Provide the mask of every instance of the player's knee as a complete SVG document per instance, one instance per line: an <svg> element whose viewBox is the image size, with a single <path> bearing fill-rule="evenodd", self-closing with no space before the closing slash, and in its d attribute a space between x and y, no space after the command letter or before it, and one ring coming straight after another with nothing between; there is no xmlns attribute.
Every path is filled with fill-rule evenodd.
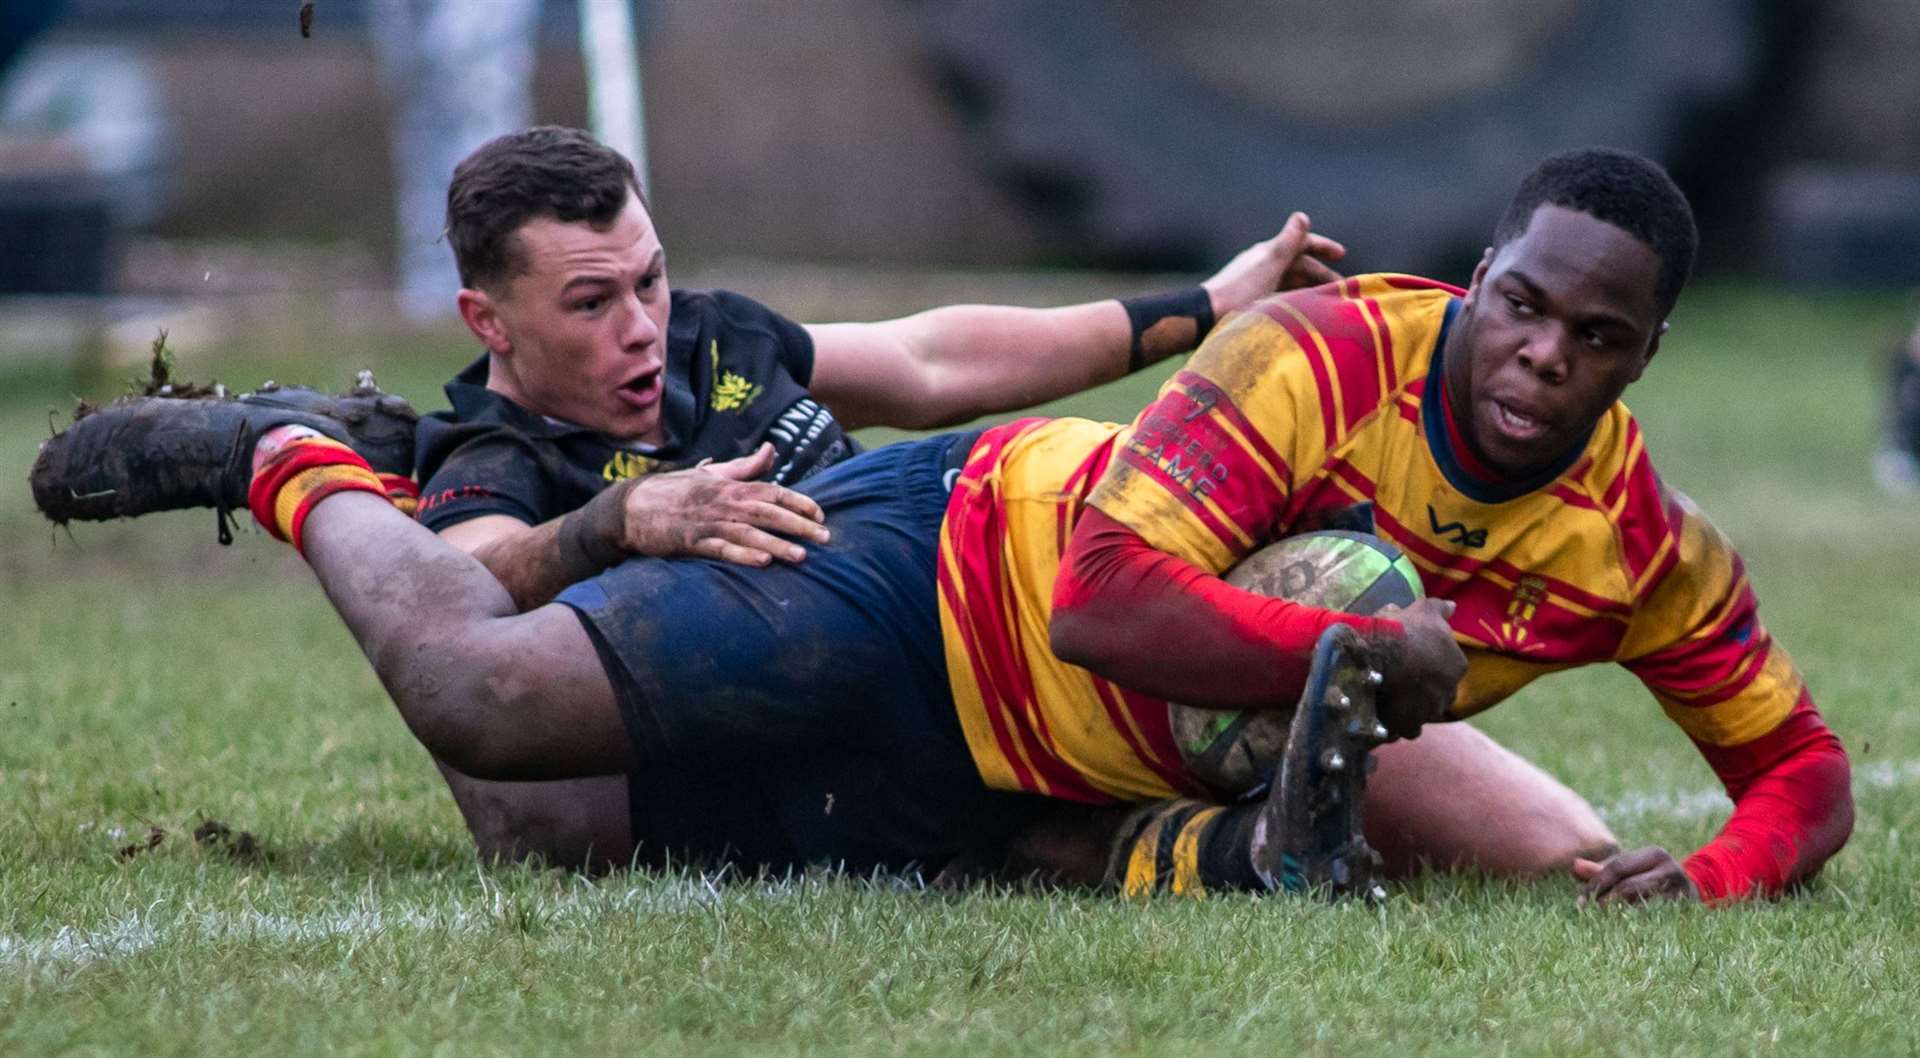
<svg viewBox="0 0 1920 1058"><path fill-rule="evenodd" d="M468 817L469 827L480 861L492 865L528 864L582 870L598 866L591 843L586 837L556 823L563 823L544 813L527 811L516 806L503 805Z"/></svg>

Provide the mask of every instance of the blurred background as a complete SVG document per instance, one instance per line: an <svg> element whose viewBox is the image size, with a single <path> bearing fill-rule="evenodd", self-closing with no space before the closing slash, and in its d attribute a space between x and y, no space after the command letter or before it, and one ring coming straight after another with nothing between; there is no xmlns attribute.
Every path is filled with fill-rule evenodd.
<svg viewBox="0 0 1920 1058"><path fill-rule="evenodd" d="M1549 150L1596 142L1633 148L1668 163L1695 200L1705 236L1702 272L1804 286L1902 288L1920 281L1920 5L1903 0L1359 0L1336 3L1170 0L808 0L317 0L304 38L298 0L9 0L0 7L0 356L117 360L144 348L158 325L189 346L307 307L336 330L448 324L454 285L438 214L451 161L491 134L532 121L590 124L583 11L618 5L629 22L644 100L644 170L677 279L725 283L813 320L903 311L961 294L1046 301L1053 288L992 277L1002 270L1208 270L1300 208L1352 248L1351 270L1392 269L1463 279L1515 179Z"/></svg>

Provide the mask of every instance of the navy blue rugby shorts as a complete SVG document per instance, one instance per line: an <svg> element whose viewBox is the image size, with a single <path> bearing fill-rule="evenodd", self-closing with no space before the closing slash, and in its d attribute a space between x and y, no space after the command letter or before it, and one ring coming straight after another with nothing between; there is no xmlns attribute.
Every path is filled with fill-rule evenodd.
<svg viewBox="0 0 1920 1058"><path fill-rule="evenodd" d="M756 569L704 559L635 559L566 590L557 599L579 614L612 681L640 764L630 779L634 829L643 863L725 863L773 869L828 862L853 870L930 868L969 848L992 847L1032 814L1037 798L986 788L972 762L949 690L937 609L936 567L938 536L951 483L978 433L962 433L897 444L858 455L798 485L824 509L832 540L801 562Z"/></svg>

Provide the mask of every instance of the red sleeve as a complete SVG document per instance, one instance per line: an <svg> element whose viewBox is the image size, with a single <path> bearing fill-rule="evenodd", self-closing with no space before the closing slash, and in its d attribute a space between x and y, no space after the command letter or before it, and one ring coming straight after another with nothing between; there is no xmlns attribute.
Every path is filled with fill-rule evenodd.
<svg viewBox="0 0 1920 1058"><path fill-rule="evenodd" d="M1708 903L1776 895L1792 884L1812 877L1846 842L1855 819L1850 787L1850 764L1844 748L1824 722L1804 689L1791 712L1774 730L1749 743L1725 748L1695 741L1735 802L1734 812L1718 835L1686 860L1684 868Z"/></svg>
<svg viewBox="0 0 1920 1058"><path fill-rule="evenodd" d="M1154 549L1125 525L1090 506L1079 519L1062 560L1053 595L1054 621L1074 623L1078 642L1096 644L1096 659L1079 661L1114 683L1157 697L1216 708L1260 708L1295 699L1305 684L1311 651L1321 631L1340 621L1368 634L1401 632L1397 621L1344 614L1256 594L1229 585L1190 562Z"/></svg>

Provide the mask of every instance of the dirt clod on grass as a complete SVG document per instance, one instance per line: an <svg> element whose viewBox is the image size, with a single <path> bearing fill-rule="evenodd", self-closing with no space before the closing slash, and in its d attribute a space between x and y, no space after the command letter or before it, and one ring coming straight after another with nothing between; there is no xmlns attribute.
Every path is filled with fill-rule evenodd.
<svg viewBox="0 0 1920 1058"><path fill-rule="evenodd" d="M252 833L244 830L236 831L225 822L207 818L194 830L193 837L197 845L206 849L223 851L236 860L249 863L258 862L266 858L265 852Z"/></svg>
<svg viewBox="0 0 1920 1058"><path fill-rule="evenodd" d="M116 854L117 858L123 861L129 860L159 847L167 836L167 831L156 825L150 825L144 840L129 844L119 849Z"/></svg>

